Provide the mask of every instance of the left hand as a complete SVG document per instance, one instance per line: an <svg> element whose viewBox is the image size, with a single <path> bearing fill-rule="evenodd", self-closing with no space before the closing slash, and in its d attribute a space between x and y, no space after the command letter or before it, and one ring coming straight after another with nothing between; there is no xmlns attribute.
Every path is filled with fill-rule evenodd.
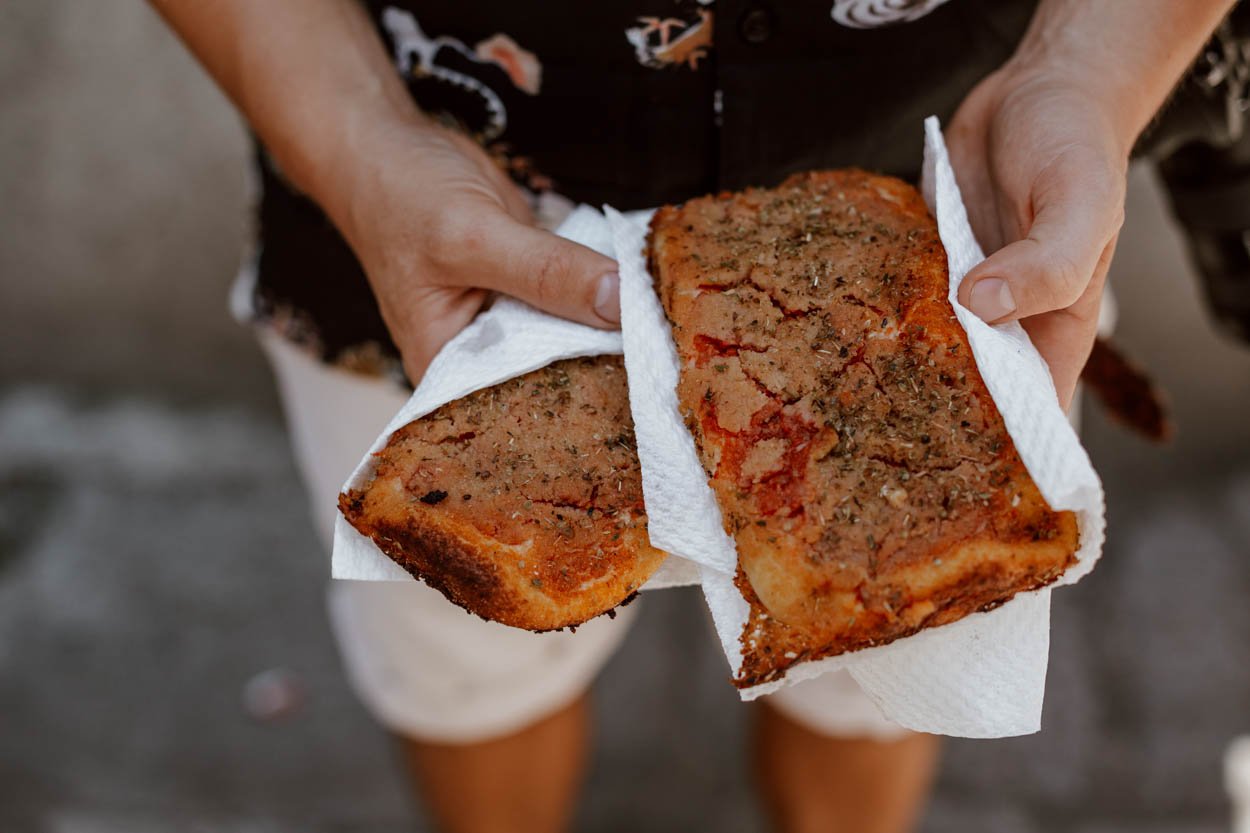
<svg viewBox="0 0 1250 833"><path fill-rule="evenodd" d="M990 256L967 275L959 289L959 301L986 321L994 323L1019 319L1051 370L1061 406L1067 410L1094 340L1105 279L1123 219L1127 164L1133 138L1123 136L1106 104L1088 92L1080 77L1061 68L1020 67L1010 63L981 82L967 97L945 131L952 162L976 238Z"/></svg>

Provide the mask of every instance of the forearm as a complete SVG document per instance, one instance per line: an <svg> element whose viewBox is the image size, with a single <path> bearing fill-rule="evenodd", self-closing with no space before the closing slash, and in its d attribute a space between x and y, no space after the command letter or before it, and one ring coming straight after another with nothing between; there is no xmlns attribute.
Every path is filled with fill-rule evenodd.
<svg viewBox="0 0 1250 833"><path fill-rule="evenodd" d="M1103 103L1126 151L1158 111L1198 51L1236 0L1042 0L1030 28L1008 67L1029 71L1040 70L1073 82Z"/></svg>
<svg viewBox="0 0 1250 833"><path fill-rule="evenodd" d="M348 212L351 171L345 161L362 152L387 129L405 129L422 120L363 10L356 0L212 0L150 0L243 113L289 179L333 214Z"/></svg>

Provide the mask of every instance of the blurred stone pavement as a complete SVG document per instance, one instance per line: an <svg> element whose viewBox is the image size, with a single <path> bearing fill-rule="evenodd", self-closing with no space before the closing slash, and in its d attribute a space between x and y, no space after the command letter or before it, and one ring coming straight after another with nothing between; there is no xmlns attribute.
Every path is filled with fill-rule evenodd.
<svg viewBox="0 0 1250 833"><path fill-rule="evenodd" d="M226 104L139 0L87 4L56 0L9 0L0 9L0 159L0 451L0 831L61 833L422 831L429 829L401 777L394 749L347 690L325 621L322 595L329 566L313 535L261 354L225 312L225 293L243 246L246 195L244 134ZM1212 332L1150 170L1137 169L1113 277L1121 314L1119 339L1171 392L1180 434L1166 450L1146 446L1087 408L1084 437L1108 488L1110 535L1103 562L1084 583L1057 593L1044 731L1026 739L949 742L939 787L922 829L928 833L1215 833L1229 829L1219 760L1230 737L1250 731L1250 353ZM685 590L648 595L637 626L596 687L598 749L576 829L587 831L763 831L744 763L747 709L737 703L696 594ZM244 705L248 680L276 668L302 698L284 718L257 720Z"/></svg>

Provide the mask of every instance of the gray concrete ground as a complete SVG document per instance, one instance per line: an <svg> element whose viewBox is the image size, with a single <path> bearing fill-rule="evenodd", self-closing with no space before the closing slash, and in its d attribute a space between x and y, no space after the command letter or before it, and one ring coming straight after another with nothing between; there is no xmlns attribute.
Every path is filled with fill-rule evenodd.
<svg viewBox="0 0 1250 833"><path fill-rule="evenodd" d="M0 217L0 806L0 830L62 833L407 831L429 829L402 783L393 749L345 687L322 611L326 561L312 533L260 355L224 312L224 293L240 251L245 199L242 132L224 102L138 0L86 4L57 0L10 0L0 8ZM1133 175L1128 221L1113 274L1122 309L1121 340L1172 392L1181 434L1167 451L1148 447L1089 413L1085 436L1109 495L1111 532L1104 561L1088 581L1056 595L1052 665L1043 733L1015 740L949 743L941 782L923 828L928 832L1211 833L1228 828L1218 760L1229 737L1250 730L1250 433L1250 355L1211 333L1150 173ZM743 764L746 710L736 703L694 593L675 590L644 599L645 616L596 686L598 751L578 822L580 830L763 830ZM258 672L284 668L304 692L304 704L283 720L257 721L243 708L244 687Z"/></svg>

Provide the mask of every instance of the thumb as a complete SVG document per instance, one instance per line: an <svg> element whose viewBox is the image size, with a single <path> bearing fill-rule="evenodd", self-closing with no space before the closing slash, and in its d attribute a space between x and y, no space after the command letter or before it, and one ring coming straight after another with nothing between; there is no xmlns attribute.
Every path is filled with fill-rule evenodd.
<svg viewBox="0 0 1250 833"><path fill-rule="evenodd" d="M596 327L615 328L619 326L619 281L616 261L587 247L517 221L502 212L481 217L465 254L468 259L462 274L469 284L516 297L552 314Z"/></svg>
<svg viewBox="0 0 1250 833"><path fill-rule="evenodd" d="M1117 186L1109 173L1092 176L1072 166L1057 166L1049 177L1050 183L1034 199L1035 214L1025 236L993 253L969 273L958 290L960 302L985 321L993 323L1024 318L1068 308L1081 299L1099 267L1099 261L1123 220L1123 186Z"/></svg>

